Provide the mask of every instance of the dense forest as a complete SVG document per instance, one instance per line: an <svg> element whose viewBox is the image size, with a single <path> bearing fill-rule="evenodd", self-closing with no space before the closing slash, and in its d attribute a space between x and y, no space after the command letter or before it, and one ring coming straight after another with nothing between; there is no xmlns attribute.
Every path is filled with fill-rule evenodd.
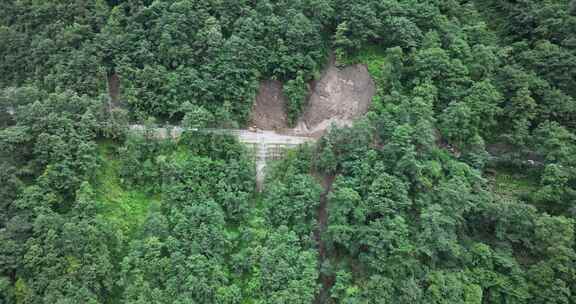
<svg viewBox="0 0 576 304"><path fill-rule="evenodd" d="M365 303L576 304L576 0L218 0L4 0L0 4L0 303L7 303L219 303ZM366 65L378 88L369 113L350 127L334 127L313 145L300 146L269 167L263 192L257 192L252 152L231 136L187 131L178 139L157 140L151 128L163 122L196 127L244 128L261 80L281 80L288 103L288 115L293 123L303 110L311 81L317 79L332 56L340 67L357 63ZM128 130L131 123L144 124L148 131L136 136ZM318 219L319 209L326 213L326 220Z"/></svg>

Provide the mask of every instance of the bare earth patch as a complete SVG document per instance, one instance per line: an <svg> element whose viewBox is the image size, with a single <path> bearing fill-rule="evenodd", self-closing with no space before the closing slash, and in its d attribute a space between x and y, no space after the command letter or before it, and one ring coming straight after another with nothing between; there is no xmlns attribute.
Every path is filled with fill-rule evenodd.
<svg viewBox="0 0 576 304"><path fill-rule="evenodd" d="M286 113L286 98L282 92L282 82L269 80L262 83L252 110L251 126L264 130L273 130L292 135L316 137L321 137L332 124L339 126L348 126L368 112L371 103L376 91L375 85L365 65L352 65L341 69L331 63L323 73L321 78L311 84L311 90L307 104L294 129L288 129L288 121Z"/></svg>
<svg viewBox="0 0 576 304"><path fill-rule="evenodd" d="M252 110L250 127L251 126L264 130L282 130L288 128L288 121L286 111L286 106L287 100L283 93L283 84L279 81L272 80L262 81L254 104Z"/></svg>
<svg viewBox="0 0 576 304"><path fill-rule="evenodd" d="M112 101L112 103L114 107L118 107L119 106L120 86L120 79L118 74L114 73L108 77L108 87L109 95Z"/></svg>
<svg viewBox="0 0 576 304"><path fill-rule="evenodd" d="M321 79L313 84L313 89L309 100L303 114L300 118L294 132L298 134L305 134L309 136L319 137L333 124L340 126L346 126L351 125L354 120L359 118L368 112L372 99L376 92L375 84L370 75L365 65L357 64L340 69L332 64L324 72Z"/></svg>

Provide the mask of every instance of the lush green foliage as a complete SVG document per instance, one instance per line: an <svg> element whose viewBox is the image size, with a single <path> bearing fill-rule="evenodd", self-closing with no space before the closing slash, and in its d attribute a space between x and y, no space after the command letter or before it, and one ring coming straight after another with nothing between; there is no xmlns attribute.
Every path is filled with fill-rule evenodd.
<svg viewBox="0 0 576 304"><path fill-rule="evenodd" d="M11 0L0 2L0 171L0 303L428 303L576 303L576 1L416 0L323 0L239 1L160 0L54 1ZM151 128L138 136L126 131L129 121L171 120L189 128L240 127L247 118L259 81L273 77L284 82L290 120L296 121L307 99L309 84L328 59L331 48L339 65L365 63L378 87L370 113L352 127L331 129L315 146L297 149L269 168L263 194L255 192L253 155L232 137L188 131L179 139L158 140Z"/></svg>
<svg viewBox="0 0 576 304"><path fill-rule="evenodd" d="M320 70L328 53L325 31L333 14L332 5L329 1L260 1L256 4L249 1L199 1L193 0L171 1L116 1L112 6L100 0L88 3L63 1L52 1L40 4L33 1L4 1L0 18L0 56L4 58L0 64L3 74L0 78L0 86L18 86L30 82L47 91L68 89L95 96L102 93L112 75L118 75L121 83L121 101L132 109L135 117L154 115L165 117L179 116L188 112L181 107L185 102L204 107L216 116L217 121L246 121L260 79L265 76L293 82L294 94L302 94L308 81ZM291 113L297 116L301 109L300 95L296 95L291 100Z"/></svg>

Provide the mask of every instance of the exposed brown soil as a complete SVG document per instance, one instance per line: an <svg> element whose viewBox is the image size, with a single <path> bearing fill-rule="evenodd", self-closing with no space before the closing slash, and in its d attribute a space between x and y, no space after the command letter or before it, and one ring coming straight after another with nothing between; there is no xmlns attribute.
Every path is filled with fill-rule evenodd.
<svg viewBox="0 0 576 304"><path fill-rule="evenodd" d="M369 73L366 66L358 64L339 69L336 65L331 64L324 72L320 80L313 83L313 88L306 107L303 114L300 118L294 132L300 134L305 134L310 136L319 137L333 124L340 126L351 125L354 120L359 118L365 114L369 109L372 99L376 92L376 86Z"/></svg>
<svg viewBox="0 0 576 304"><path fill-rule="evenodd" d="M120 85L120 79L118 74L114 73L108 77L108 92L112 102L112 106L114 107L118 107L119 105Z"/></svg>
<svg viewBox="0 0 576 304"><path fill-rule="evenodd" d="M294 129L288 129L288 121L286 113L287 100L282 91L282 82L270 80L262 82L252 110L251 126L264 130L274 130L293 135L320 137L333 124L340 126L349 126L368 111L376 91L375 85L365 65L357 64L340 69L332 62L325 70L319 80L312 82L307 104Z"/></svg>
<svg viewBox="0 0 576 304"><path fill-rule="evenodd" d="M280 130L288 128L288 121L286 111L286 98L283 93L283 85L280 81L272 80L262 81L252 109L251 120L251 126L264 130Z"/></svg>

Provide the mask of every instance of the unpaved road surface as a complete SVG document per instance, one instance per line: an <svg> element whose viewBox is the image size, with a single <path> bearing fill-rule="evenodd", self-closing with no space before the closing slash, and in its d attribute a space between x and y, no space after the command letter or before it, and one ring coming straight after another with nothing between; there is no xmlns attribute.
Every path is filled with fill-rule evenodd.
<svg viewBox="0 0 576 304"><path fill-rule="evenodd" d="M238 137L240 142L248 144L259 144L278 145L295 146L309 142L315 141L315 139L310 137L289 135L281 134L274 131L268 131L260 130L254 131L234 129L194 129L193 131L202 133L225 134L233 135ZM177 126L170 126L168 127L162 127L154 128L148 132L152 132L151 136L158 139L165 139L170 137L175 138L181 136L185 129ZM146 130L145 126L136 124L130 126L130 131L137 133L144 133Z"/></svg>
<svg viewBox="0 0 576 304"><path fill-rule="evenodd" d="M315 141L310 137L300 136L286 135L278 133L274 131L262 131L260 130L255 132L244 130L234 130L234 134L238 136L239 140L244 143L261 144L267 144L272 145L276 144L283 145L294 146L309 142Z"/></svg>

